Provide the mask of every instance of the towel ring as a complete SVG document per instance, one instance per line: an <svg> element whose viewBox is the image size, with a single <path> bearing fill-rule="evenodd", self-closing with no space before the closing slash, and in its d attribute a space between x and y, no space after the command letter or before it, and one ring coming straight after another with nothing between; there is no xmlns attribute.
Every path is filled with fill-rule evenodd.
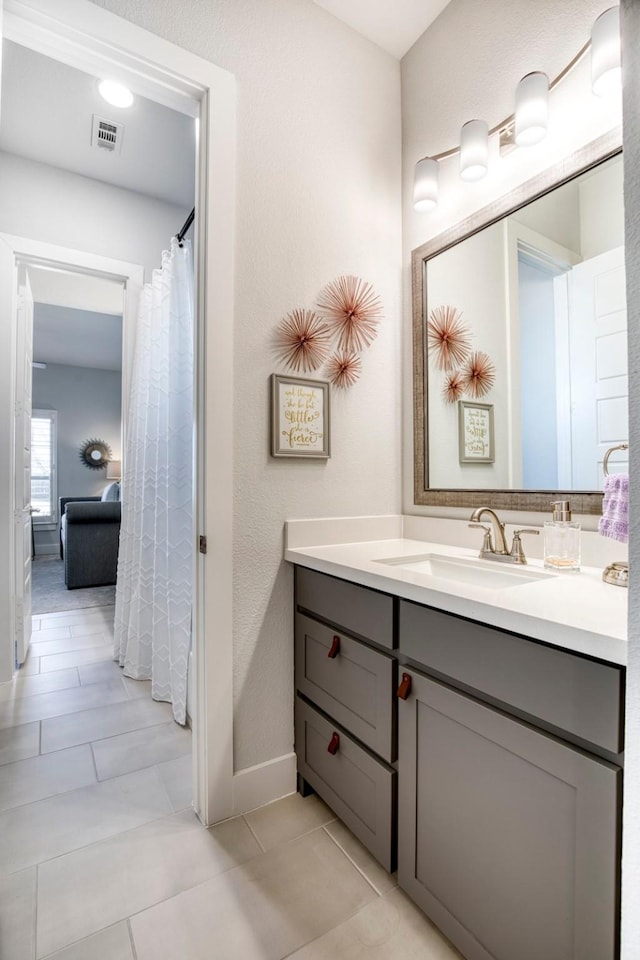
<svg viewBox="0 0 640 960"><path fill-rule="evenodd" d="M605 477L609 475L608 468L608 464L609 456L615 451L620 450L624 450L628 449L629 445L628 443L622 443L609 448L606 452L603 459L603 473Z"/></svg>

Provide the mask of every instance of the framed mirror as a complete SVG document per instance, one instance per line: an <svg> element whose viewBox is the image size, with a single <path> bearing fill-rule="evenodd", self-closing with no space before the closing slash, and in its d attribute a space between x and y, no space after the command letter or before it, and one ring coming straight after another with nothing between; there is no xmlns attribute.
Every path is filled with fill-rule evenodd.
<svg viewBox="0 0 640 960"><path fill-rule="evenodd" d="M104 468L111 459L112 453L109 444L101 440L93 438L83 442L80 447L79 452L79 456L84 465L90 469L99 470Z"/></svg>
<svg viewBox="0 0 640 960"><path fill-rule="evenodd" d="M422 505L474 507L486 504L503 509L548 512L551 499L570 499L574 513L601 513L604 456L611 446L628 441L626 308L621 133L617 129L412 252L414 391L414 503ZM609 472L627 469L627 452L618 450L610 459Z"/></svg>

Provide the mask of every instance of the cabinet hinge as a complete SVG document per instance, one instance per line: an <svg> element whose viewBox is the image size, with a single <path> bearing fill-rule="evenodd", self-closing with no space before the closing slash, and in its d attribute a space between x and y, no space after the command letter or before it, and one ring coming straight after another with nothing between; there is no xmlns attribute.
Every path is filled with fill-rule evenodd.
<svg viewBox="0 0 640 960"><path fill-rule="evenodd" d="M199 535L199 552L205 556L207 552L207 537L203 535Z"/></svg>

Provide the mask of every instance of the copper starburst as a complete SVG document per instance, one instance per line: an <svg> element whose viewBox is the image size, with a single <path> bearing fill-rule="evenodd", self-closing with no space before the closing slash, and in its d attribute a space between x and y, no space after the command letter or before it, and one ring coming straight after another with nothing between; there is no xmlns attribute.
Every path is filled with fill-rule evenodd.
<svg viewBox="0 0 640 960"><path fill-rule="evenodd" d="M361 360L355 353L339 352L328 361L327 368L327 377L336 387L345 389L353 385L359 378L361 370Z"/></svg>
<svg viewBox="0 0 640 960"><path fill-rule="evenodd" d="M477 350L471 356L462 373L464 392L469 394L472 398L476 399L488 393L494 384L496 371L494 363L486 353Z"/></svg>
<svg viewBox="0 0 640 960"><path fill-rule="evenodd" d="M275 349L280 359L296 371L306 372L316 370L327 357L330 347L330 332L328 326L315 311L297 308L287 315L280 323L275 335Z"/></svg>
<svg viewBox="0 0 640 960"><path fill-rule="evenodd" d="M461 371L455 370L446 377L445 384L442 392L443 398L447 403L455 403L462 397L465 387L464 376Z"/></svg>
<svg viewBox="0 0 640 960"><path fill-rule="evenodd" d="M462 363L468 358L471 351L471 340L469 332L461 318L461 314L455 307L447 305L436 307L431 311L427 327L428 344L438 369L449 370L453 367Z"/></svg>
<svg viewBox="0 0 640 960"><path fill-rule="evenodd" d="M326 286L322 292L318 301L318 306L333 330L338 332L338 348L351 353L362 350L370 345L377 335L377 326L382 316L382 303L370 284L354 276L349 275L340 277Z"/></svg>

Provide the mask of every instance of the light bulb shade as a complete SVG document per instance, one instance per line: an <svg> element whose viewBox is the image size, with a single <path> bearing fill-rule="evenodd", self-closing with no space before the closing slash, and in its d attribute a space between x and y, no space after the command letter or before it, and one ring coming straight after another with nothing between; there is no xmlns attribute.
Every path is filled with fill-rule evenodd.
<svg viewBox="0 0 640 960"><path fill-rule="evenodd" d="M488 167L488 124L482 120L470 120L463 125L461 131L460 156L460 177L466 181L477 181L486 175Z"/></svg>
<svg viewBox="0 0 640 960"><path fill-rule="evenodd" d="M107 464L106 478L110 480L121 480L121 461L115 460L110 460Z"/></svg>
<svg viewBox="0 0 640 960"><path fill-rule="evenodd" d="M620 89L621 81L621 61L620 20L619 7L615 6L607 10L598 17L593 26L591 36L591 72L593 93L598 96L603 96Z"/></svg>
<svg viewBox="0 0 640 960"><path fill-rule="evenodd" d="M515 141L518 146L530 146L538 143L546 136L548 124L548 99L549 83L547 75L541 72L532 72L523 77L519 82L516 92L515 131Z"/></svg>
<svg viewBox="0 0 640 960"><path fill-rule="evenodd" d="M438 202L438 191L439 169L438 162L429 158L425 158L415 163L413 196L414 208L417 212L427 212L435 208Z"/></svg>

